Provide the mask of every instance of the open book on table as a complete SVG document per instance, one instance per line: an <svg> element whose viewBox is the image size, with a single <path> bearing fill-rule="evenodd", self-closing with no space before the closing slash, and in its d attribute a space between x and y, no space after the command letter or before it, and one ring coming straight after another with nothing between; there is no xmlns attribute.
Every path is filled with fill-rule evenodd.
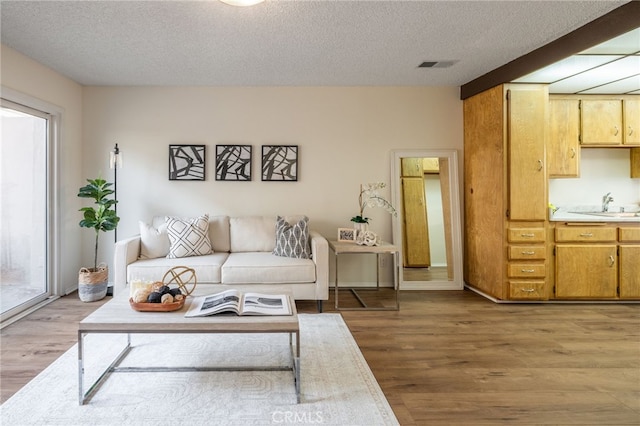
<svg viewBox="0 0 640 426"><path fill-rule="evenodd" d="M184 317L208 316L223 313L234 313L238 315L293 315L289 303L289 298L285 295L274 295L255 293L243 293L237 290L231 289L219 293L203 296L195 297Z"/></svg>

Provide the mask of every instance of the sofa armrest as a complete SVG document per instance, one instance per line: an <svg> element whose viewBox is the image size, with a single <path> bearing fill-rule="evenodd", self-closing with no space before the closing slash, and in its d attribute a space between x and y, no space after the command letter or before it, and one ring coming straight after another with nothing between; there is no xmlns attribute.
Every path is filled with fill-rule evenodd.
<svg viewBox="0 0 640 426"><path fill-rule="evenodd" d="M316 300L327 300L329 296L329 249L327 239L314 230L309 232L312 258L316 266Z"/></svg>
<svg viewBox="0 0 640 426"><path fill-rule="evenodd" d="M114 254L114 293L117 291L126 291L127 277L127 266L136 261L139 257L141 240L139 235L118 241L115 245Z"/></svg>

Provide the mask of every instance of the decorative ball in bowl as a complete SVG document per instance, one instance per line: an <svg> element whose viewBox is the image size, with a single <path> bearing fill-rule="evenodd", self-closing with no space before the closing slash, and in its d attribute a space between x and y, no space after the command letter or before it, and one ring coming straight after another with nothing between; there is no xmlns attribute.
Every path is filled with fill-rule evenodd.
<svg viewBox="0 0 640 426"><path fill-rule="evenodd" d="M154 283L139 287L133 293L129 301L132 308L137 311L148 312L167 312L179 310L184 306L186 295L183 294L180 288L171 288L160 281Z"/></svg>

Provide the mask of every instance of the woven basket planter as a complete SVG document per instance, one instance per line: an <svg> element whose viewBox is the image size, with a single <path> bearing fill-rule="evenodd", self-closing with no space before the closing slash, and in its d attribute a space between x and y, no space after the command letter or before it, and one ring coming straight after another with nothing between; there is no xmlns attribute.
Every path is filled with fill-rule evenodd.
<svg viewBox="0 0 640 426"><path fill-rule="evenodd" d="M97 270L90 268L81 268L79 272L78 293L81 301L86 302L91 302L101 300L106 296L108 283L108 267L104 264L99 264Z"/></svg>

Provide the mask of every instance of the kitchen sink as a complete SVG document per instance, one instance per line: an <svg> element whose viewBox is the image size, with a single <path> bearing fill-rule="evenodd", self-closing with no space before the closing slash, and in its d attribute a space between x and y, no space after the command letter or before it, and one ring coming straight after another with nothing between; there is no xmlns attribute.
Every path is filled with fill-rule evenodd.
<svg viewBox="0 0 640 426"><path fill-rule="evenodd" d="M596 212L589 212L582 211L578 212L570 212L570 213L587 215L591 215L609 217L617 218L634 217L640 217L640 212L600 212L602 211Z"/></svg>

